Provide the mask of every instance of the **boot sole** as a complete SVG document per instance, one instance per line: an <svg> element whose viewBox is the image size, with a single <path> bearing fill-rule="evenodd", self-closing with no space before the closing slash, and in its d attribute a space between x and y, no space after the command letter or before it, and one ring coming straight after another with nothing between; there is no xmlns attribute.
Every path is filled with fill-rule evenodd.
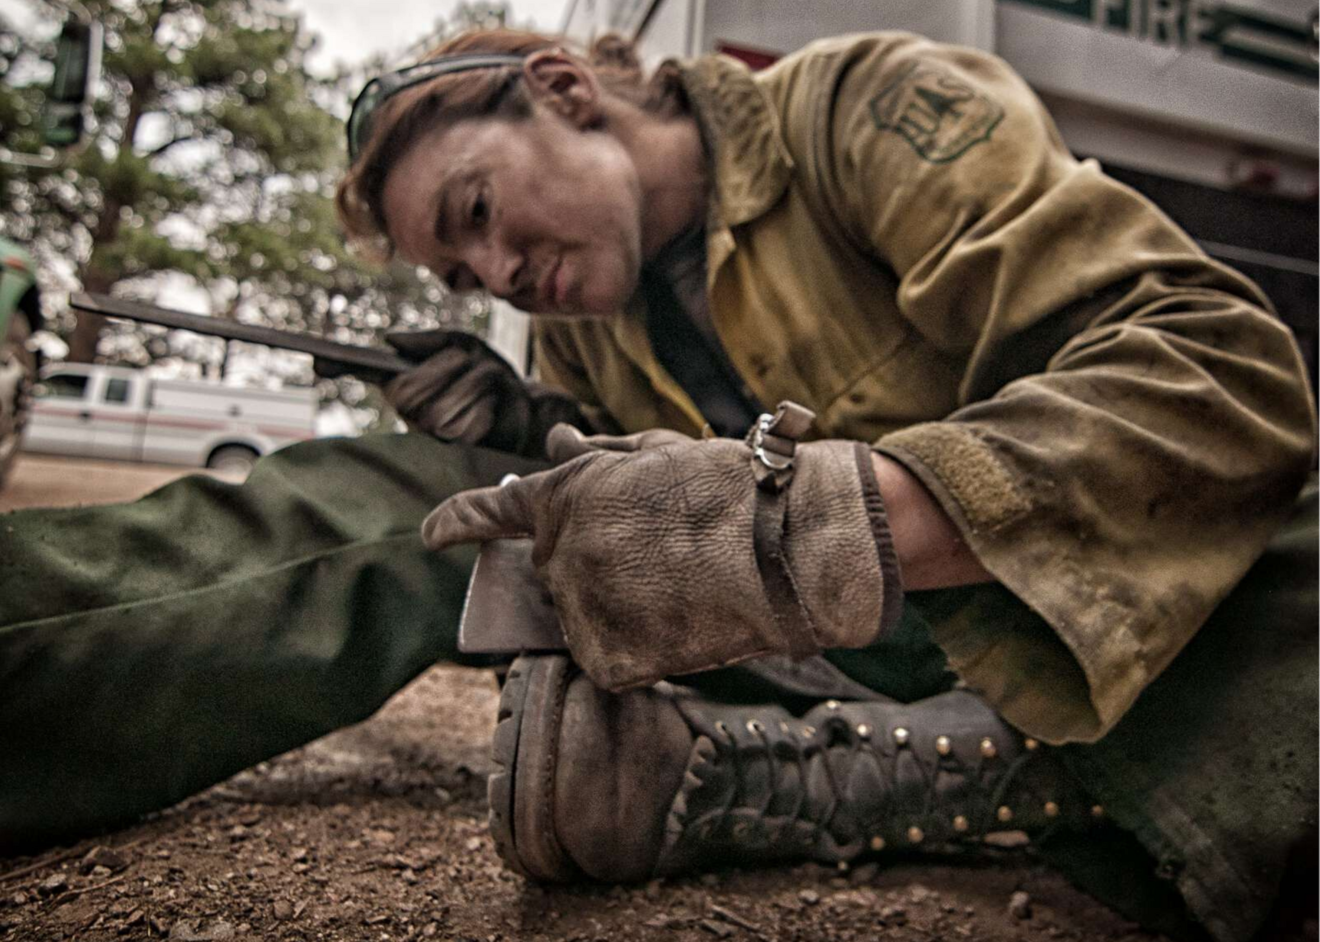
<svg viewBox="0 0 1320 942"><path fill-rule="evenodd" d="M551 882L575 881L583 877L580 869L573 864L557 841L554 828L554 778L564 700L573 671L570 659L559 655L521 656L510 666L501 695L497 725L493 741L493 760L497 770L488 778L489 825L498 854L511 869L530 879Z"/></svg>

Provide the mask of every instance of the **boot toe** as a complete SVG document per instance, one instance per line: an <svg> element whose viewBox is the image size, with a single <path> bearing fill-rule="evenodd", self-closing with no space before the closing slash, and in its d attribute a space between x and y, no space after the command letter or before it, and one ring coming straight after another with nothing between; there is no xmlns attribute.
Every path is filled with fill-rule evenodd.
<svg viewBox="0 0 1320 942"><path fill-rule="evenodd" d="M495 742L496 772L489 781L491 827L499 853L512 869L537 880L560 882L586 877L611 882L635 882L651 875L660 852L667 815L681 784L694 738L664 687L613 694L598 688L564 656L523 656L511 667L502 696Z"/></svg>

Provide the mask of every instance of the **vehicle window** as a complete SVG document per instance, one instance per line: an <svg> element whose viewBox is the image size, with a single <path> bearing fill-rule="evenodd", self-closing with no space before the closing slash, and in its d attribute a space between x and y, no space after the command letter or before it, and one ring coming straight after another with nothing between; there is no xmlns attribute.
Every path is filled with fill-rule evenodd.
<svg viewBox="0 0 1320 942"><path fill-rule="evenodd" d="M89 379L86 375L57 373L46 377L38 386L35 391L38 396L45 398L67 398L80 399L84 397Z"/></svg>
<svg viewBox="0 0 1320 942"><path fill-rule="evenodd" d="M103 399L107 402L120 403L127 402L129 390L129 380L120 378L113 378L108 380Z"/></svg>

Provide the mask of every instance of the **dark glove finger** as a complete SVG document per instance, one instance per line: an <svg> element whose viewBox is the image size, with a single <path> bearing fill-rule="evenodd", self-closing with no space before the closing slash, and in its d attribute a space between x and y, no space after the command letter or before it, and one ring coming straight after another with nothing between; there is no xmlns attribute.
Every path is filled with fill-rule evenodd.
<svg viewBox="0 0 1320 942"><path fill-rule="evenodd" d="M496 355L481 339L466 331L446 329L434 329L422 331L408 331L390 332L385 335L385 340L404 358L420 363L442 350L453 349L462 351L469 356L480 353L491 355Z"/></svg>
<svg viewBox="0 0 1320 942"><path fill-rule="evenodd" d="M481 439L469 437L479 425L485 427L479 434L484 435L494 423L496 414L509 401L509 380L498 365L490 361L480 360L475 362L465 361L447 383L444 378L435 378L429 368L431 360L413 372L420 374L409 384L402 384L386 393L391 402L403 417L423 430L443 439L474 442ZM451 350L437 355L436 359L447 358Z"/></svg>
<svg viewBox="0 0 1320 942"><path fill-rule="evenodd" d="M461 349L451 348L437 353L418 366L400 375L384 387L385 397L400 414L409 417L421 409L430 401L444 395L454 382L466 371L471 369L472 361L469 355Z"/></svg>
<svg viewBox="0 0 1320 942"><path fill-rule="evenodd" d="M438 550L458 544L534 535L534 507L557 482L558 468L509 481L502 486L480 488L461 492L447 499L431 512L422 525L422 538L429 549Z"/></svg>
<svg viewBox="0 0 1320 942"><path fill-rule="evenodd" d="M632 452L679 443L692 443L694 439L676 431L665 429L655 429L624 436L598 435L587 436L573 426L561 423L553 427L547 436L546 445L547 456L552 462L561 463L594 451Z"/></svg>

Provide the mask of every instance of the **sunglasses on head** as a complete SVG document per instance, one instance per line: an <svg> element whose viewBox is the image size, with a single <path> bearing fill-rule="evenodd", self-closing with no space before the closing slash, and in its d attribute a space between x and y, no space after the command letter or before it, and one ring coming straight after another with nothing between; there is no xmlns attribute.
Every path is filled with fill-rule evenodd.
<svg viewBox="0 0 1320 942"><path fill-rule="evenodd" d="M401 91L440 76L475 69L521 65L526 56L500 53L465 53L439 57L409 66L375 77L367 83L354 101L346 127L350 162L355 161L370 135L372 115L384 102Z"/></svg>

